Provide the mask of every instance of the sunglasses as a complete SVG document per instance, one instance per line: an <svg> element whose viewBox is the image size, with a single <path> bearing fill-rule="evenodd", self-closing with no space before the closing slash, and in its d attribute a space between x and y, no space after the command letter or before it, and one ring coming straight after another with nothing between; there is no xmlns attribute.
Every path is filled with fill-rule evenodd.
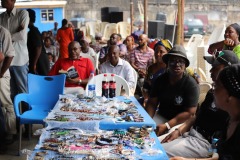
<svg viewBox="0 0 240 160"><path fill-rule="evenodd" d="M227 60L223 57L221 57L225 54L224 53L223 51L219 51L215 50L215 53L214 51L213 55L216 60L220 60L219 61L224 63L225 65L230 66L233 64Z"/></svg>
<svg viewBox="0 0 240 160"><path fill-rule="evenodd" d="M169 64L173 66L177 64L181 66L185 64L186 63L185 60L181 59L169 59Z"/></svg>

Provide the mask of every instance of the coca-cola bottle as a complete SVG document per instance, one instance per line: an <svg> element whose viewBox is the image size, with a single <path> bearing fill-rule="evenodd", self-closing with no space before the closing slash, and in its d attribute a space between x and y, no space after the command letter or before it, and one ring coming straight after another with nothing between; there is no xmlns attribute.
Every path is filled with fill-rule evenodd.
<svg viewBox="0 0 240 160"><path fill-rule="evenodd" d="M116 83L114 74L111 74L111 79L109 83L109 97L112 98L116 96Z"/></svg>
<svg viewBox="0 0 240 160"><path fill-rule="evenodd" d="M104 95L107 99L109 96L109 83L107 78L107 74L104 74L104 77L102 83L102 98Z"/></svg>

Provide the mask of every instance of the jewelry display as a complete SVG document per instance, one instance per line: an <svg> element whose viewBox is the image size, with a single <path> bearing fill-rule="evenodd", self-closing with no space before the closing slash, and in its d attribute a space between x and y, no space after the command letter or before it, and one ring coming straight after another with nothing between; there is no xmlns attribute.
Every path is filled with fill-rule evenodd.
<svg viewBox="0 0 240 160"><path fill-rule="evenodd" d="M127 159L131 160L140 159L149 159L148 156L155 156L153 159L161 157L160 152L158 152L160 143L154 143L157 139L156 135L153 133L155 126L138 105L136 100L128 97L109 98L99 97L88 98L83 95L60 95L59 100L44 120L47 124L47 128L45 128L40 137L39 142L36 146L29 159L44 159L54 160L57 159L80 160L115 159Z"/></svg>
<svg viewBox="0 0 240 160"><path fill-rule="evenodd" d="M78 129L54 128L44 131L41 136L40 139L39 149L45 151L40 151L35 153L34 157L43 158L47 159L46 155L48 155L46 151L53 151L56 155L60 155L64 156L71 155L72 157L85 158L91 155L93 158L98 159L104 158L108 159L110 157L121 158L125 158L129 156L136 156L136 152L134 151L134 147L141 149L150 148L154 146L155 140L145 133L142 137L140 133L143 131L152 131L149 126L145 126L140 128L138 127L129 127L128 131L123 129L110 131L104 131L92 133ZM106 153L107 154L95 154L98 153ZM131 136L133 135L138 135L138 137Z"/></svg>
<svg viewBox="0 0 240 160"><path fill-rule="evenodd" d="M117 123L128 122L144 122L144 118L139 114L136 108L136 107L132 101L126 99L122 100L114 99L108 99L101 97L95 97L91 99L87 98L80 98L77 96L70 96L68 97L67 95L61 97L59 102L53 110L51 111L46 119L47 123L49 121L68 122L87 121L100 121L108 119L111 119Z"/></svg>
<svg viewBox="0 0 240 160"><path fill-rule="evenodd" d="M39 151L41 152L37 152L34 157L34 160L44 160L45 155L46 157L47 152L45 151Z"/></svg>

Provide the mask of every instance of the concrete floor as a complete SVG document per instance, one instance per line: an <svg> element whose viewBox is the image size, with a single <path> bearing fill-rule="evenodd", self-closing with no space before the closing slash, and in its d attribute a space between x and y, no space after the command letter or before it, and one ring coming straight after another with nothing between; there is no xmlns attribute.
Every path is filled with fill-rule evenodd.
<svg viewBox="0 0 240 160"><path fill-rule="evenodd" d="M27 159L27 155L22 154L21 156L16 155L18 154L18 140L16 141L12 144L7 146L8 148L8 150L6 154L4 155L0 155L0 160L25 160ZM27 139L29 138L22 138L22 149L24 149L33 150L38 142L39 136L34 136L34 134L30 140ZM42 125L33 125L33 132L35 132L35 130L42 128Z"/></svg>

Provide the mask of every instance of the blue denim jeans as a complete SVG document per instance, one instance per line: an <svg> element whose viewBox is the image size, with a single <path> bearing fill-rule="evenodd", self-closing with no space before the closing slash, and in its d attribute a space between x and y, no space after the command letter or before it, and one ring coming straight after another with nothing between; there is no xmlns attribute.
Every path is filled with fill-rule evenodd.
<svg viewBox="0 0 240 160"><path fill-rule="evenodd" d="M12 66L9 68L11 76L10 84L11 88L11 97L13 101L14 99L14 98L17 94L22 93L27 93L28 91L27 79L27 75L29 70L28 67L28 63L22 66Z"/></svg>

